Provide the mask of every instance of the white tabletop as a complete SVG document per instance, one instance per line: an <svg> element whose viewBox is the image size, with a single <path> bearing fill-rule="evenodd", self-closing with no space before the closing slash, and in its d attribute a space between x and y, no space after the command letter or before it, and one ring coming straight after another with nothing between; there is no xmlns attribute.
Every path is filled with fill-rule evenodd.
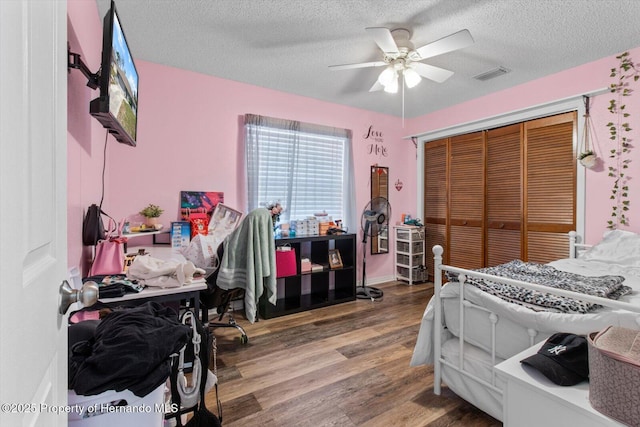
<svg viewBox="0 0 640 427"><path fill-rule="evenodd" d="M197 291L204 290L208 287L204 278L197 278L192 281L192 283L177 287L166 288L152 287L146 287L140 292L126 293L123 297L107 298L100 298L99 301L103 303L111 303L162 296L172 295Z"/></svg>
<svg viewBox="0 0 640 427"><path fill-rule="evenodd" d="M520 361L536 353L543 344L543 341L506 360L493 367L500 376L504 376L510 381L515 381L524 386L539 392L551 401L558 402L562 402L571 406L582 413L588 414L591 418L607 425L616 426L621 426L623 425L593 409L589 401L589 384L586 380L574 386L561 386L554 383L536 369L528 365L521 364Z"/></svg>
<svg viewBox="0 0 640 427"><path fill-rule="evenodd" d="M536 385L536 388L556 397L561 394L563 399L568 401L574 404L582 406L588 398L589 383L585 381L570 387L557 385L550 380L536 369L528 365L521 364L520 361L536 353L543 344L541 342L510 358L502 362L495 366L495 370L516 380L528 384Z"/></svg>

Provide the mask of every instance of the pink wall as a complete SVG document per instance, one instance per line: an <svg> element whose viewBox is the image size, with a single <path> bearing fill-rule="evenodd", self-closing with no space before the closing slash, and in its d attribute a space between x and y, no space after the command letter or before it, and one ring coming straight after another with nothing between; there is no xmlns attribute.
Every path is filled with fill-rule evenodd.
<svg viewBox="0 0 640 427"><path fill-rule="evenodd" d="M87 80L80 71L72 70L68 75L68 169L67 173L68 185L68 267L79 266L86 272L86 261L90 256L90 248L82 246L82 221L86 208L93 203L99 204L101 195L101 180L104 134L102 126L89 115L89 102L98 95L98 91L94 91L86 86ZM67 9L68 21L68 39L72 52L81 54L83 60L92 71L99 70L102 40L99 34L102 27L102 20L98 16L98 11L96 2L77 0L69 0ZM109 178L110 170L107 169L105 179Z"/></svg>
<svg viewBox="0 0 640 427"><path fill-rule="evenodd" d="M512 88L413 119L407 122L408 134L417 134L491 117L537 105L551 102L594 90L607 87L613 82L610 77L610 70L619 64L614 55ZM586 171L586 201L585 240L589 243L596 243L605 231L611 214L611 203L609 199L613 182L608 175L608 153L613 146L609 139L607 122L617 119L606 110L612 97L609 92L592 98L591 113L596 139L595 152L603 159L605 164L596 169ZM640 94L636 93L624 100L631 115L629 121L632 131L628 136L637 144L640 127ZM640 184L630 181L630 226L620 228L640 232L640 223L637 212L640 208ZM629 166L628 173L630 177L640 176L640 160L633 160ZM640 47L628 51L636 63L640 63ZM631 85L637 90L640 86L639 82Z"/></svg>
<svg viewBox="0 0 640 427"><path fill-rule="evenodd" d="M394 222L405 212L416 212L416 175L415 148L410 141L403 139L407 132L403 129L399 118L328 103L138 60L136 64L140 76L138 146L134 148L117 143L110 135L108 139L104 210L117 219L126 217L133 221L139 220L137 212L149 203L157 204L166 209L160 221L167 225L178 217L180 190L224 191L226 205L246 211L245 201L241 122L244 114L250 113L352 129L355 163L356 206L360 211L369 199L369 166L376 163L390 168L390 179L392 183L399 179L405 184L401 191L391 190L390 195ZM69 265L85 265L87 253L81 246L81 223L85 207L100 200L100 178L105 130L88 113L89 101L99 95L85 86L86 80L79 71L69 74ZM80 53L93 71L98 68L101 34L101 24L95 3L78 0L68 0L69 38L72 50ZM389 254L370 258L367 271L368 280L391 277L393 273L393 257ZM386 156L368 153L370 141L364 138L370 126L383 135L381 144L386 150Z"/></svg>
<svg viewBox="0 0 640 427"><path fill-rule="evenodd" d="M245 211L241 146L241 120L245 112L351 129L354 137L356 204L359 211L369 199L369 165L390 166L390 182L403 181L402 191L390 190L390 202L393 208L393 222L398 220L402 212L416 213L416 158L414 145L403 137L493 116L560 99L610 85L609 70L618 63L612 56L584 65L424 116L408 120L404 129L400 118L337 105L142 61L136 61L140 78L139 140L136 148L118 144L111 136L107 140L104 209L117 219L126 217L135 222L138 210L152 202L167 209L161 220L165 225L177 218L179 191L184 190L224 191L226 204ZM80 72L72 71L68 78L68 195L69 263L86 269L88 250L81 245L82 218L88 204L99 203L105 131L88 113L89 103L99 93L86 87L86 80ZM92 70L98 70L101 47L101 22L95 1L68 0L68 20L69 40L72 51L79 53ZM606 163L602 169L587 171L586 240L594 243L605 230L610 213L609 193L612 182L607 176ZM592 114L598 142L597 153L606 157L610 146L606 124L611 119L607 109L609 93L593 99ZM393 276L393 254L369 258L367 276L372 281ZM382 145L387 149L387 156L368 154L369 141L363 137L370 126L382 134ZM636 128L640 128L640 98L636 95L627 101L631 117L632 137L638 141ZM640 201L640 187L631 184L631 230L640 232L640 223L635 221L633 202ZM638 176L640 165L639 161L630 163L629 176ZM640 47L630 51L636 62L640 61Z"/></svg>

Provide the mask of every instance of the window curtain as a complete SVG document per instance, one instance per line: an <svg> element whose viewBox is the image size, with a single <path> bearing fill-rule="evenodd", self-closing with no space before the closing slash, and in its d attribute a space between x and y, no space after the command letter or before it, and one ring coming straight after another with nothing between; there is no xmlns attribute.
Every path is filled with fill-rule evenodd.
<svg viewBox="0 0 640 427"><path fill-rule="evenodd" d="M319 211L325 210L335 219L342 219L344 226L349 227L352 232L356 232L357 222L353 168L352 136L350 130L336 128L250 114L246 114L244 123L247 182L247 205L250 210L265 206L268 202L279 201L285 208L280 220L302 219Z"/></svg>

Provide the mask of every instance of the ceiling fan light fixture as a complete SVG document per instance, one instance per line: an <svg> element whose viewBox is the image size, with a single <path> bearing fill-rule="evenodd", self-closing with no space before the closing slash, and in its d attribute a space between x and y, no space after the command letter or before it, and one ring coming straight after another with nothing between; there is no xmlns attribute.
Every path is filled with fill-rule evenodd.
<svg viewBox="0 0 640 427"><path fill-rule="evenodd" d="M419 84L420 83L422 79L421 77L416 71L411 68L406 68L403 72L404 79L405 83L408 88L412 88Z"/></svg>
<svg viewBox="0 0 640 427"><path fill-rule="evenodd" d="M381 72L378 78L378 82L384 86L386 87L387 86L397 79L397 74L393 66L394 65L390 65Z"/></svg>
<svg viewBox="0 0 640 427"><path fill-rule="evenodd" d="M389 83L386 85L384 85L384 90L385 92L394 94L398 92L398 78L397 74L395 74L395 78Z"/></svg>

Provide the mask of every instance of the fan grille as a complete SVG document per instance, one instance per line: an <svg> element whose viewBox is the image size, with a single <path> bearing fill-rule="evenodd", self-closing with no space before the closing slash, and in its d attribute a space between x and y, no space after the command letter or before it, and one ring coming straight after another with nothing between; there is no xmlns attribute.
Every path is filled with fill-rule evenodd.
<svg viewBox="0 0 640 427"><path fill-rule="evenodd" d="M389 220L391 215L391 209L387 199L383 197L376 197L367 204L363 210L361 215L362 221L361 220L362 229L368 236L377 236L387 229Z"/></svg>

